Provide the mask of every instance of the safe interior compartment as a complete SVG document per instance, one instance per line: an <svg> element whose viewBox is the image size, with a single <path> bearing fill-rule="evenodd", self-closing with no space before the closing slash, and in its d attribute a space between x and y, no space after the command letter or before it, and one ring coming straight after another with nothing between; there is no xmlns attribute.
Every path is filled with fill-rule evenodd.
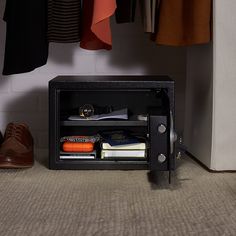
<svg viewBox="0 0 236 236"><path fill-rule="evenodd" d="M165 92L162 90L155 90L146 89L142 90L102 90L60 91L60 112L59 110L60 118L60 137L75 135L94 135L102 131L115 130L124 130L133 133L138 136L146 138L147 147L146 152L146 158L111 158L116 162L127 161L148 162L149 156L149 131L148 120L139 120L137 115L143 115L147 116L151 108L160 109L166 108L165 99ZM110 120L91 121L87 120L79 121L72 121L67 119L71 115L79 115L79 108L85 104L91 104L100 107L110 106L115 110L126 108L128 108L129 120ZM63 160L59 159L58 161L75 163L83 161L90 162L98 161L109 162L111 159L101 159L101 145L96 142L95 147L97 155L96 159L82 160L84 159L72 160Z"/></svg>

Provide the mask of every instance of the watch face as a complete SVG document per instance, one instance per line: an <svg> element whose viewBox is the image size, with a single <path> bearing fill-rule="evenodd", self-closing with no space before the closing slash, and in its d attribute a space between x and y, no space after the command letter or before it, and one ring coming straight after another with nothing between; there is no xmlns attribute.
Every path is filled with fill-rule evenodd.
<svg viewBox="0 0 236 236"><path fill-rule="evenodd" d="M90 104L86 104L81 107L80 108L80 116L89 117L94 115L94 107Z"/></svg>

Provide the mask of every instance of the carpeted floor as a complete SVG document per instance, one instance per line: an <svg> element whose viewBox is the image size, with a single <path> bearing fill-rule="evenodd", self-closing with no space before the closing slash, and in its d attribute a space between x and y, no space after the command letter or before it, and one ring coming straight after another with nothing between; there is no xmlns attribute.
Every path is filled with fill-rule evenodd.
<svg viewBox="0 0 236 236"><path fill-rule="evenodd" d="M152 183L152 176L146 171L56 171L48 170L45 166L45 161L38 161L33 168L26 170L0 170L0 235L7 236L47 235L110 236L160 236L164 235L171 236L178 235L182 236L197 235L205 236L218 235L236 235L236 174L232 173L216 174L209 173L203 169L190 159L186 157L178 163L178 168L173 175L173 185L168 185L166 176L161 176L158 186Z"/></svg>

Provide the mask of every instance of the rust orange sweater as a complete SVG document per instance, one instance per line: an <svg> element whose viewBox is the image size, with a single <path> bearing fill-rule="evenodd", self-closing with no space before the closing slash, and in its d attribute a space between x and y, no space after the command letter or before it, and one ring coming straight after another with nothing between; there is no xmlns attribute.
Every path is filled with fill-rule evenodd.
<svg viewBox="0 0 236 236"><path fill-rule="evenodd" d="M159 0L158 8L159 6L157 17L157 24L156 32L154 36L154 39L156 43L164 45L182 46L196 44L200 44L209 42L211 38L211 13L212 1L210 0Z"/></svg>

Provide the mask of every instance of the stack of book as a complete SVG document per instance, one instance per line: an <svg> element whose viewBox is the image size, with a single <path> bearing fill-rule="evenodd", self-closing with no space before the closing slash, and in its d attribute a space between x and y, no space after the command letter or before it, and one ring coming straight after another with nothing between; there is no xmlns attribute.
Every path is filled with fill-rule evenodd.
<svg viewBox="0 0 236 236"><path fill-rule="evenodd" d="M142 158L146 158L146 143L139 143L120 145L116 146L112 146L108 143L102 143L101 158L102 159L133 159L138 158L138 159Z"/></svg>
<svg viewBox="0 0 236 236"><path fill-rule="evenodd" d="M115 159L119 160L134 159L141 159L146 158L146 151L147 147L145 142L141 142L134 136L133 136L126 132L122 131L114 131L112 132L107 132L102 134L103 140L101 144L101 159Z"/></svg>

